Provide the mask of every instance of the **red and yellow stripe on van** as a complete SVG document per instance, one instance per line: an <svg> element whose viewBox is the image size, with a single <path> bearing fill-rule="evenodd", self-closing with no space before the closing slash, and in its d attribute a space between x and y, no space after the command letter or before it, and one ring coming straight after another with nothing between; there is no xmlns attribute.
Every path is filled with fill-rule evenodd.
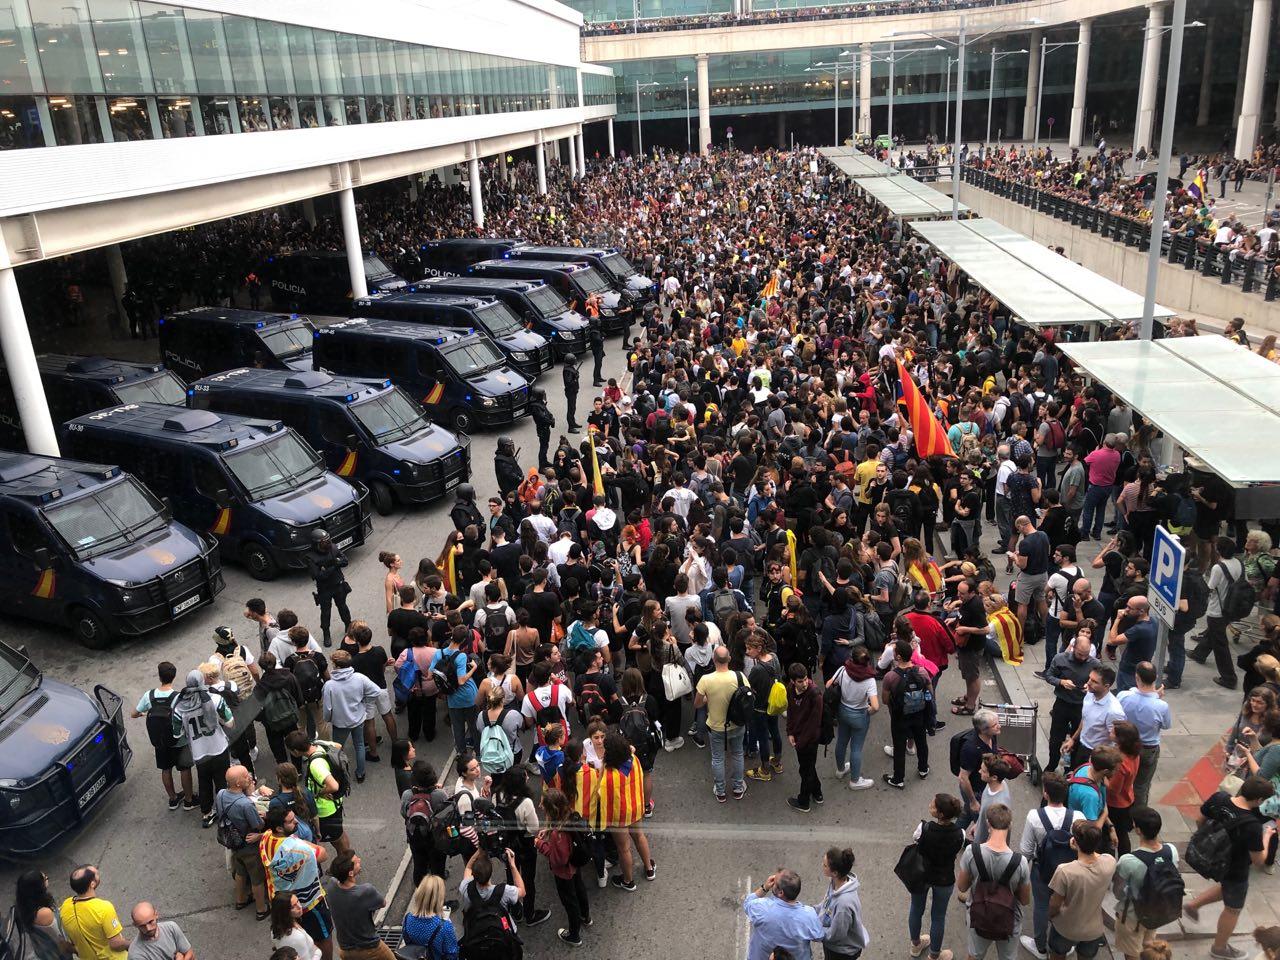
<svg viewBox="0 0 1280 960"><path fill-rule="evenodd" d="M424 404L431 405L438 404L441 400L443 396L445 388L443 383L437 383L430 391L424 399Z"/></svg>
<svg viewBox="0 0 1280 960"><path fill-rule="evenodd" d="M214 523L210 529L210 532L216 535L225 535L229 532L231 520L231 509L225 507L220 509L219 513Z"/></svg>
<svg viewBox="0 0 1280 960"><path fill-rule="evenodd" d="M42 599L51 599L54 597L56 588L56 573L51 569L46 569L41 572L34 588L31 593L32 596Z"/></svg>
<svg viewBox="0 0 1280 960"><path fill-rule="evenodd" d="M337 475L341 477L349 477L354 474L357 460L357 455L356 451L348 451L345 456L337 471Z"/></svg>

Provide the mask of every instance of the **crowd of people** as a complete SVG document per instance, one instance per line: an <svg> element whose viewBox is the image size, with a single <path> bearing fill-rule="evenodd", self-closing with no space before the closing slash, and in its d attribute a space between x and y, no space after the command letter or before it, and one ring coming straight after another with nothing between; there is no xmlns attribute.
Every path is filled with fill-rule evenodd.
<svg viewBox="0 0 1280 960"><path fill-rule="evenodd" d="M195 811L224 851L239 908L269 922L260 953L275 960L391 957L376 925L387 896L367 883L344 823L369 769L385 759L396 779L415 889L401 931L430 960L518 956L520 932L551 919L550 873L563 943L583 945L606 899L658 880L658 858L644 826L663 811L666 753L706 748L713 797L741 816L752 790L783 792L797 818L815 811L832 781L899 806L898 790L928 814L898 868L911 900L908 931L913 957L1000 956L1094 957L1103 939L1102 899L1118 875L1117 944L1128 959L1168 957L1154 930L1222 900L1212 956L1239 960L1231 939L1254 869L1274 862L1280 750L1280 618L1267 615L1260 643L1235 659L1230 629L1280 597L1271 523L1254 528L1236 517L1230 488L1215 476L1171 470L1156 458L1156 428L1072 369L1055 344L1061 331L1029 331L948 263L800 151L592 160L585 184L554 171L549 195L538 196L525 163L485 187L491 233L620 247L661 289L625 350L628 378L599 384L582 434L562 435L543 464L495 465L496 490L459 486L441 549L419 558L384 551L385 584L348 610L337 548L319 536L308 561L320 601L318 640L302 613L247 599L244 626L221 626L189 673L166 661L132 713L145 721L169 809ZM1148 794L1174 714L1165 696L1212 655L1218 686L1246 692L1229 750L1234 778L1201 807L1202 825L1182 852L1166 842ZM193 956L185 937L147 902L134 906L131 944L92 864L69 875L70 896L58 907L39 871L24 875L15 923L38 957ZM836 960L861 956L873 934L849 848L834 846L822 857L827 889L815 908L802 905L799 875L779 869L745 899L753 960L808 958L814 941ZM1000 746L1000 716L978 701L985 660L1021 664L1041 642L1053 721L1040 805L1029 809L1015 848L1013 782L1037 759ZM374 191L360 199L366 243L409 275L423 240L473 233L458 189L434 185L415 203ZM207 284L241 297L244 266L281 243L337 237L330 221L312 228L279 212L194 230L183 241L207 257ZM1162 664L1145 589L1156 523L1181 536L1189 554L1182 605ZM917 786L937 768L936 738L950 722L949 784L930 799ZM445 718L454 747L447 770L416 756ZM893 766L877 783L862 768L872 729ZM1173 865L1181 855L1211 883L1189 898ZM967 904L968 929L947 939L947 910L954 897ZM899 399L918 388L932 419L912 421ZM940 685L954 658L964 686L948 701ZM329 604L337 607L344 633L330 647ZM150 245L138 242L129 254L144 271ZM830 743L836 759L818 770L819 747ZM1095 595L1082 565L1104 573ZM1274 951L1278 932L1262 930L1258 941Z"/></svg>

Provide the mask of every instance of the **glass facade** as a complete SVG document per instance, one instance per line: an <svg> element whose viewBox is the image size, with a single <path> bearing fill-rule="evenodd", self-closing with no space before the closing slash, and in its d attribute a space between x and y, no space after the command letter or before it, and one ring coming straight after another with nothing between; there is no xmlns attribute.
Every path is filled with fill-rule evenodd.
<svg viewBox="0 0 1280 960"><path fill-rule="evenodd" d="M534 110L579 106L576 68L335 32L145 0L0 0L0 149L220 134ZM611 102L613 79L589 74L592 103Z"/></svg>
<svg viewBox="0 0 1280 960"><path fill-rule="evenodd" d="M569 6L579 11L587 22L607 22L646 18L672 17L721 13L732 13L734 0L562 0Z"/></svg>
<svg viewBox="0 0 1280 960"><path fill-rule="evenodd" d="M615 103L615 80L613 76L590 73L584 71L582 74L584 106L593 106Z"/></svg>

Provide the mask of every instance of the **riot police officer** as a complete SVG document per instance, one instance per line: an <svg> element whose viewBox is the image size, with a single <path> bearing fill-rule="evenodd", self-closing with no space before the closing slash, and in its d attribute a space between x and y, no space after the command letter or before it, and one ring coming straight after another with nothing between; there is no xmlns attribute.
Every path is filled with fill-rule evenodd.
<svg viewBox="0 0 1280 960"><path fill-rule="evenodd" d="M598 317L592 316L589 322L588 337L594 361L593 380L593 387L603 386L605 382L603 378L602 367L605 353L604 348L604 334Z"/></svg>
<svg viewBox="0 0 1280 960"><path fill-rule="evenodd" d="M482 532L485 528L485 520L475 503L475 489L470 483L458 485L456 492L457 498L450 512L450 517L457 531L464 532L468 525L474 525Z"/></svg>
<svg viewBox="0 0 1280 960"><path fill-rule="evenodd" d="M533 388L530 393L530 412L536 428L539 443L538 466L540 472L550 464L547 455L551 433L556 425L556 421L546 402L546 395L544 390L540 388Z"/></svg>
<svg viewBox="0 0 1280 960"><path fill-rule="evenodd" d="M509 493L516 490L523 479L523 472L516 458L517 453L513 439L505 435L498 438L494 461L495 474L501 494L505 497Z"/></svg>
<svg viewBox="0 0 1280 960"><path fill-rule="evenodd" d="M345 629L349 629L351 617L345 598L352 591L342 572L349 562L344 554L334 545L328 532L321 528L311 532L312 545L304 557L308 571L315 584L314 599L320 610L320 619L324 647L332 646L330 632L331 606L336 605Z"/></svg>
<svg viewBox="0 0 1280 960"><path fill-rule="evenodd" d="M575 354L569 353L564 357L563 374L563 381L566 395L567 409L567 426L570 431L577 431L581 429L580 425L576 423L576 402L579 386L578 360Z"/></svg>

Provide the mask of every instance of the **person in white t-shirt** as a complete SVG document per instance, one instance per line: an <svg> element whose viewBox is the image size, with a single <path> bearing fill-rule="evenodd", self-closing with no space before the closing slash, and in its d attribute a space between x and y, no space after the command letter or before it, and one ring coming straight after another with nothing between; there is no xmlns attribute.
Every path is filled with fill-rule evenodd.
<svg viewBox="0 0 1280 960"><path fill-rule="evenodd" d="M574 703L572 691L566 684L554 683L551 678L551 667L549 662L544 661L533 666L529 679L530 690L523 699L521 705L521 712L525 720L525 729L533 728L536 730L538 745L544 744L542 730L545 724L537 721L537 715L540 710L554 706L558 708L567 739L570 730L569 715L569 707Z"/></svg>

